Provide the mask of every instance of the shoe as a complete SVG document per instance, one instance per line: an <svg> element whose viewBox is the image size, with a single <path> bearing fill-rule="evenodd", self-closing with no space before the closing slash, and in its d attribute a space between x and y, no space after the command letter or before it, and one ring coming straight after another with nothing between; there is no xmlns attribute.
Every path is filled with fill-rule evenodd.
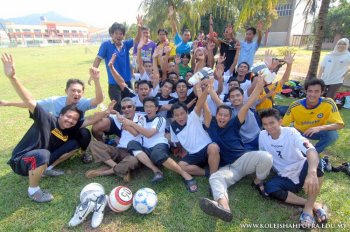
<svg viewBox="0 0 350 232"><path fill-rule="evenodd" d="M48 202L50 202L54 197L48 192L44 191L40 189L38 190L33 194L32 195L28 194L29 198L31 198L33 201L41 203Z"/></svg>
<svg viewBox="0 0 350 232"><path fill-rule="evenodd" d="M207 198L201 198L199 204L202 211L211 216L217 217L218 218L226 222L231 222L233 218L232 214L230 210L225 209L215 201L211 200Z"/></svg>
<svg viewBox="0 0 350 232"><path fill-rule="evenodd" d="M81 158L83 163L85 164L92 163L93 159L92 154L89 154L87 151L83 153L82 158Z"/></svg>
<svg viewBox="0 0 350 232"><path fill-rule="evenodd" d="M325 165L324 166L325 171L330 172L332 171L332 166L329 160L329 157L328 156L324 156L323 160Z"/></svg>
<svg viewBox="0 0 350 232"><path fill-rule="evenodd" d="M83 222L86 218L95 208L95 203L96 202L89 199L84 202L79 204L77 207L73 216L69 222L69 226L72 227L76 226Z"/></svg>
<svg viewBox="0 0 350 232"><path fill-rule="evenodd" d="M64 175L64 171L59 169L51 169L49 170L47 169L43 172L42 177L54 177Z"/></svg>
<svg viewBox="0 0 350 232"><path fill-rule="evenodd" d="M107 204L107 196L103 194L97 198L95 206L94 211L91 222L91 226L94 228L97 228L102 222L104 215L104 211Z"/></svg>
<svg viewBox="0 0 350 232"><path fill-rule="evenodd" d="M350 163L343 163L343 167L344 166L342 170L344 172L350 176Z"/></svg>
<svg viewBox="0 0 350 232"><path fill-rule="evenodd" d="M161 172L157 172L153 175L155 176L151 179L152 184L153 182L154 184L159 182L163 180L164 176L163 178L163 173Z"/></svg>

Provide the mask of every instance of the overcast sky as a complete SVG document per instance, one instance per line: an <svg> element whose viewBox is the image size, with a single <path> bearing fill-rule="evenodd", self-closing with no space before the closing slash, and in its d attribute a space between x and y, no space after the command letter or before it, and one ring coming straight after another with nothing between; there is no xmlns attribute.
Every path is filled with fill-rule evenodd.
<svg viewBox="0 0 350 232"><path fill-rule="evenodd" d="M98 27L109 27L114 21L121 22L125 21L129 24L136 23L136 16L138 12L138 6L142 0L99 0L95 1L79 0L10 0L8 1L3 1L0 5L0 18L14 18L36 13L44 13L50 11L54 11L63 16L78 20Z"/></svg>

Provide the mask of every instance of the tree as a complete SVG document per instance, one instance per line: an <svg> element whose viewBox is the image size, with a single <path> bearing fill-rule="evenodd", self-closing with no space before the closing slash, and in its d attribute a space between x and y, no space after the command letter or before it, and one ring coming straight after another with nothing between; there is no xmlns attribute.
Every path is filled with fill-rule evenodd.
<svg viewBox="0 0 350 232"><path fill-rule="evenodd" d="M263 20L267 25L271 23L273 19L277 17L275 8L280 1L278 0L215 0L217 1L209 0L145 0L140 3L140 8L144 10L147 25L153 30L155 30L161 27L167 26L167 14L168 6L172 5L177 13L177 18L181 28L188 27L195 35L201 27L201 16L204 16L213 13L214 18L230 22L235 22L234 25L235 30L244 27L247 22L251 25L255 25L258 18Z"/></svg>
<svg viewBox="0 0 350 232"><path fill-rule="evenodd" d="M325 29L326 27L325 36L327 38L334 38L335 35L338 34L344 37L349 37L350 35L350 2L346 1L347 0L342 0L339 5L330 9L327 16L326 20L326 24Z"/></svg>
<svg viewBox="0 0 350 232"><path fill-rule="evenodd" d="M322 43L324 38L325 30L325 19L326 19L329 8L330 2L332 0L322 0L321 5L316 24L316 30L315 37L312 54L308 71L306 79L307 81L313 78L316 78L317 75L318 65L320 59L320 55L322 47ZM308 0L309 2L312 1L318 1L316 0Z"/></svg>

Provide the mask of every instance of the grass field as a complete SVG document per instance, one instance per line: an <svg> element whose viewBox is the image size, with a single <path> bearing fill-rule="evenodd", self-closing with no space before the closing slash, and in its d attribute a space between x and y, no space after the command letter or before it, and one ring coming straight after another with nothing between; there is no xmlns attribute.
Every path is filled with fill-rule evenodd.
<svg viewBox="0 0 350 232"><path fill-rule="evenodd" d="M133 173L133 180L127 185L133 192L142 187L150 187L155 190L158 195L158 205L154 212L149 215L143 216L138 214L132 209L120 214L107 212L102 225L96 231L244 231L263 231L263 229L244 229L241 224L248 223L262 224L267 223L297 223L301 208L279 203L275 201L262 199L250 185L252 177L247 177L229 190L230 203L234 219L230 224L212 218L202 213L198 205L198 197L209 197L208 190L208 180L204 178L196 178L199 184L199 192L192 194L188 193L180 177L165 170L165 181L156 185L151 185L149 181L153 173L143 168ZM79 158L74 158L58 167L65 170L66 175L56 178L42 179L41 188L49 189L55 198L50 204L39 204L31 202L27 196L27 178L14 174L6 163L10 156L12 150L33 122L28 117L28 111L24 109L5 107L1 107L0 115L0 231L91 231L90 220L73 229L66 227L79 200L79 192L87 184L91 182L97 182L102 184L108 193L112 188L123 184L122 180L112 176L96 178L88 181L83 175L87 170L97 166L93 164L83 165ZM0 49L1 53L6 52L12 53L15 59L17 76L37 99L58 95L64 95L65 82L69 78L79 78L87 82L88 78L88 69L92 63L97 51L98 46L89 46L88 50L83 46L64 47L28 48ZM346 228L341 231L350 231L349 217L350 213L350 177L342 173L326 173L324 184L318 200L326 203L330 209L330 218L329 223L334 227L331 231L339 231L337 224L342 223ZM331 157L331 162L337 165L343 162L350 161L349 155L350 127L350 111L345 109L340 111L347 126L340 133L340 137L336 144L329 148L327 152ZM0 99L17 101L19 99L5 76L1 67L0 76ZM104 64L101 64L101 82L105 94L107 94L107 78ZM296 58L301 57L303 66L308 67L306 63L311 51L300 51ZM86 85L85 96L90 98L94 93L94 88ZM281 104L289 104L292 99L278 99ZM299 72L300 64L293 66L293 71ZM103 102L108 105L108 98Z"/></svg>

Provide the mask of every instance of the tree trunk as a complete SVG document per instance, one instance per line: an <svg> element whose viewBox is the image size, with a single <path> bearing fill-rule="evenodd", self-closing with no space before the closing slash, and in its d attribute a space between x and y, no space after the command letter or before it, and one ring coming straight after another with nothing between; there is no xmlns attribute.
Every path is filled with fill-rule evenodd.
<svg viewBox="0 0 350 232"><path fill-rule="evenodd" d="M324 27L325 21L329 8L330 0L322 0L317 22L316 29L315 37L312 55L307 75L306 80L309 80L313 78L316 78L318 68L318 64L320 59L320 55L322 47L322 43L324 38Z"/></svg>

